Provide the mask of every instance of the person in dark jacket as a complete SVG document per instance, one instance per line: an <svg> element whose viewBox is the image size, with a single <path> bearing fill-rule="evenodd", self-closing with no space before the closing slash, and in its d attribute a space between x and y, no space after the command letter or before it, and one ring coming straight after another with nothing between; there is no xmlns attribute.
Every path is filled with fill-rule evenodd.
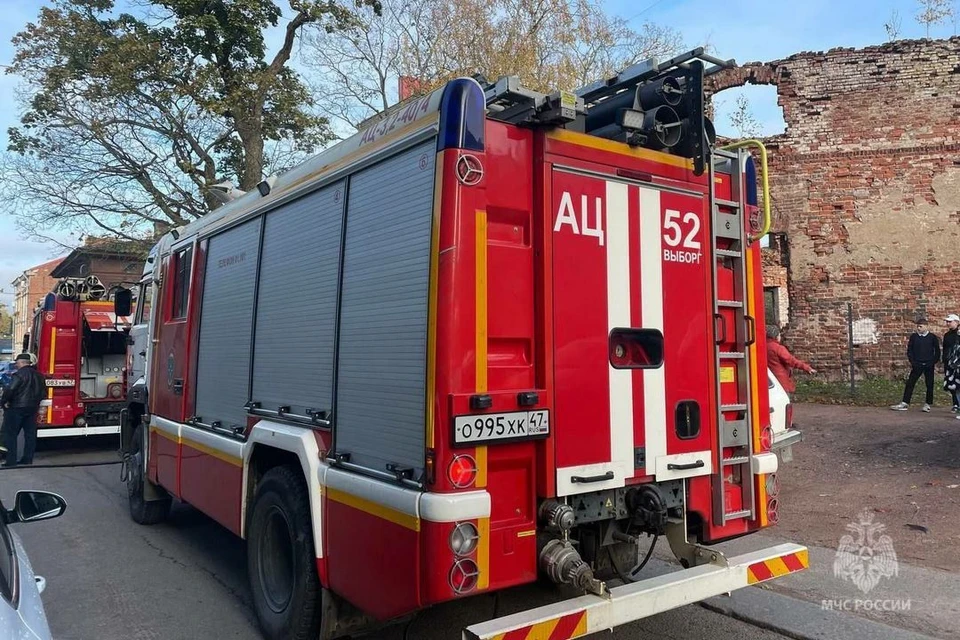
<svg viewBox="0 0 960 640"><path fill-rule="evenodd" d="M953 401L952 411L955 413L960 412L960 334L958 330L960 326L960 316L952 313L945 318L949 330L944 334L942 344L942 360L944 368L944 389L951 393Z"/></svg>
<svg viewBox="0 0 960 640"><path fill-rule="evenodd" d="M911 371L906 384L902 400L899 404L893 405L891 409L899 411L906 411L909 407L914 388L921 375L924 376L926 387L925 403L922 410L926 412L930 412L933 398L934 367L941 357L940 340L927 330L927 319L919 318L916 323L916 332L911 335L908 341L907 356L911 366Z"/></svg>
<svg viewBox="0 0 960 640"><path fill-rule="evenodd" d="M23 353L16 357L17 370L11 378L11 382L4 390L0 402L4 410L2 431L7 451L5 467L16 466L16 464L32 464L36 443L37 430L36 419L40 404L46 393L46 382L44 376L36 370L32 363L30 355ZM25 436L23 457L17 461L17 439L22 429Z"/></svg>

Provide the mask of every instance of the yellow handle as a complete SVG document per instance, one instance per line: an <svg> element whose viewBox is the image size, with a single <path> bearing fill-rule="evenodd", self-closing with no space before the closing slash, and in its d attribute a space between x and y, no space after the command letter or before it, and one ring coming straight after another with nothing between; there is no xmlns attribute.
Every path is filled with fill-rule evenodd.
<svg viewBox="0 0 960 640"><path fill-rule="evenodd" d="M764 223L761 232L755 236L751 236L751 241L757 241L769 232L771 224L770 202L768 176L767 152L765 146L761 141L754 139L749 139L727 145L720 148L724 150L733 150L752 147L759 149L760 153L761 175Z"/></svg>

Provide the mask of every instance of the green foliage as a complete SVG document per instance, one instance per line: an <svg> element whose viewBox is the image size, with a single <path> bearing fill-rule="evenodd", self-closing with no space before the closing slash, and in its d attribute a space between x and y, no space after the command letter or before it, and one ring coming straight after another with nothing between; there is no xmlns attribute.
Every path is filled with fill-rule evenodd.
<svg viewBox="0 0 960 640"><path fill-rule="evenodd" d="M0 338L11 338L13 330L13 318L5 304L0 304Z"/></svg>
<svg viewBox="0 0 960 640"><path fill-rule="evenodd" d="M380 6L372 0L343 4L329 0L290 0L288 15L272 0L155 0L141 4L137 12L119 12L112 0L57 0L13 38L15 54L10 71L24 77L28 94L18 126L9 130L9 154L3 170L7 193L19 202L16 213L38 225L81 226L85 223L127 235L146 224L182 224L218 206L210 186L229 179L248 191L267 174L290 165L332 138L326 119L315 115L312 95L299 75L287 66L301 28L313 22L331 30L350 24L357 5ZM265 33L280 25L284 37L278 51L268 52Z"/></svg>

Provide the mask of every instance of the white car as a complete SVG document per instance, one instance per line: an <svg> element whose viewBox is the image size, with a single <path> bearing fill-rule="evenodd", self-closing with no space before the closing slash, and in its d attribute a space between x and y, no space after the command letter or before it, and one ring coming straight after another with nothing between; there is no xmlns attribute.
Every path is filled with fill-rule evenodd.
<svg viewBox="0 0 960 640"><path fill-rule="evenodd" d="M14 509L7 511L0 502L0 627L3 631L0 636L14 640L48 640L52 639L40 595L47 584L43 578L35 575L20 539L8 525L38 521L58 517L66 508L66 502L59 495L41 491L21 491L16 494Z"/></svg>
<svg viewBox="0 0 960 640"><path fill-rule="evenodd" d="M784 462L792 461L792 445L802 440L802 433L793 427L793 408L788 395L774 375L768 370L768 377L769 399L771 418L771 427L773 434L771 450L779 452Z"/></svg>

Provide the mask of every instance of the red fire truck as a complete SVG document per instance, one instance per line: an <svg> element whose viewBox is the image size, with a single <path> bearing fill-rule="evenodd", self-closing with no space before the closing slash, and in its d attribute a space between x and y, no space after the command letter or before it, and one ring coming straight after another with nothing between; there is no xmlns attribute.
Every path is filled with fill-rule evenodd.
<svg viewBox="0 0 960 640"><path fill-rule="evenodd" d="M663 63L646 62L574 93L537 94L510 77L491 84L463 78L388 112L356 135L160 240L147 263L139 295L153 297L152 313L135 319L133 350L145 358L124 425L125 474L133 520L150 524L166 517L172 498L189 503L248 541L248 569L256 614L267 638L334 638L355 626L393 620L437 603L546 579L578 588L580 597L467 627L461 634L469 639L574 638L806 568L806 548L788 543L729 559L709 544L770 527L778 518L777 458L770 448L759 245L770 219L758 210L758 183L766 184L748 151L718 147L704 111L703 77L729 64L696 51ZM634 574L662 535L684 568L668 576L638 581ZM117 312L129 313L130 291L117 294Z"/></svg>
<svg viewBox="0 0 960 640"><path fill-rule="evenodd" d="M106 298L106 291L95 275L84 279L62 279L34 313L28 349L36 358L36 368L46 376L47 397L42 403L38 418L38 437L120 434L120 414L127 406L125 386L127 339L131 319L114 315L114 303Z"/></svg>

